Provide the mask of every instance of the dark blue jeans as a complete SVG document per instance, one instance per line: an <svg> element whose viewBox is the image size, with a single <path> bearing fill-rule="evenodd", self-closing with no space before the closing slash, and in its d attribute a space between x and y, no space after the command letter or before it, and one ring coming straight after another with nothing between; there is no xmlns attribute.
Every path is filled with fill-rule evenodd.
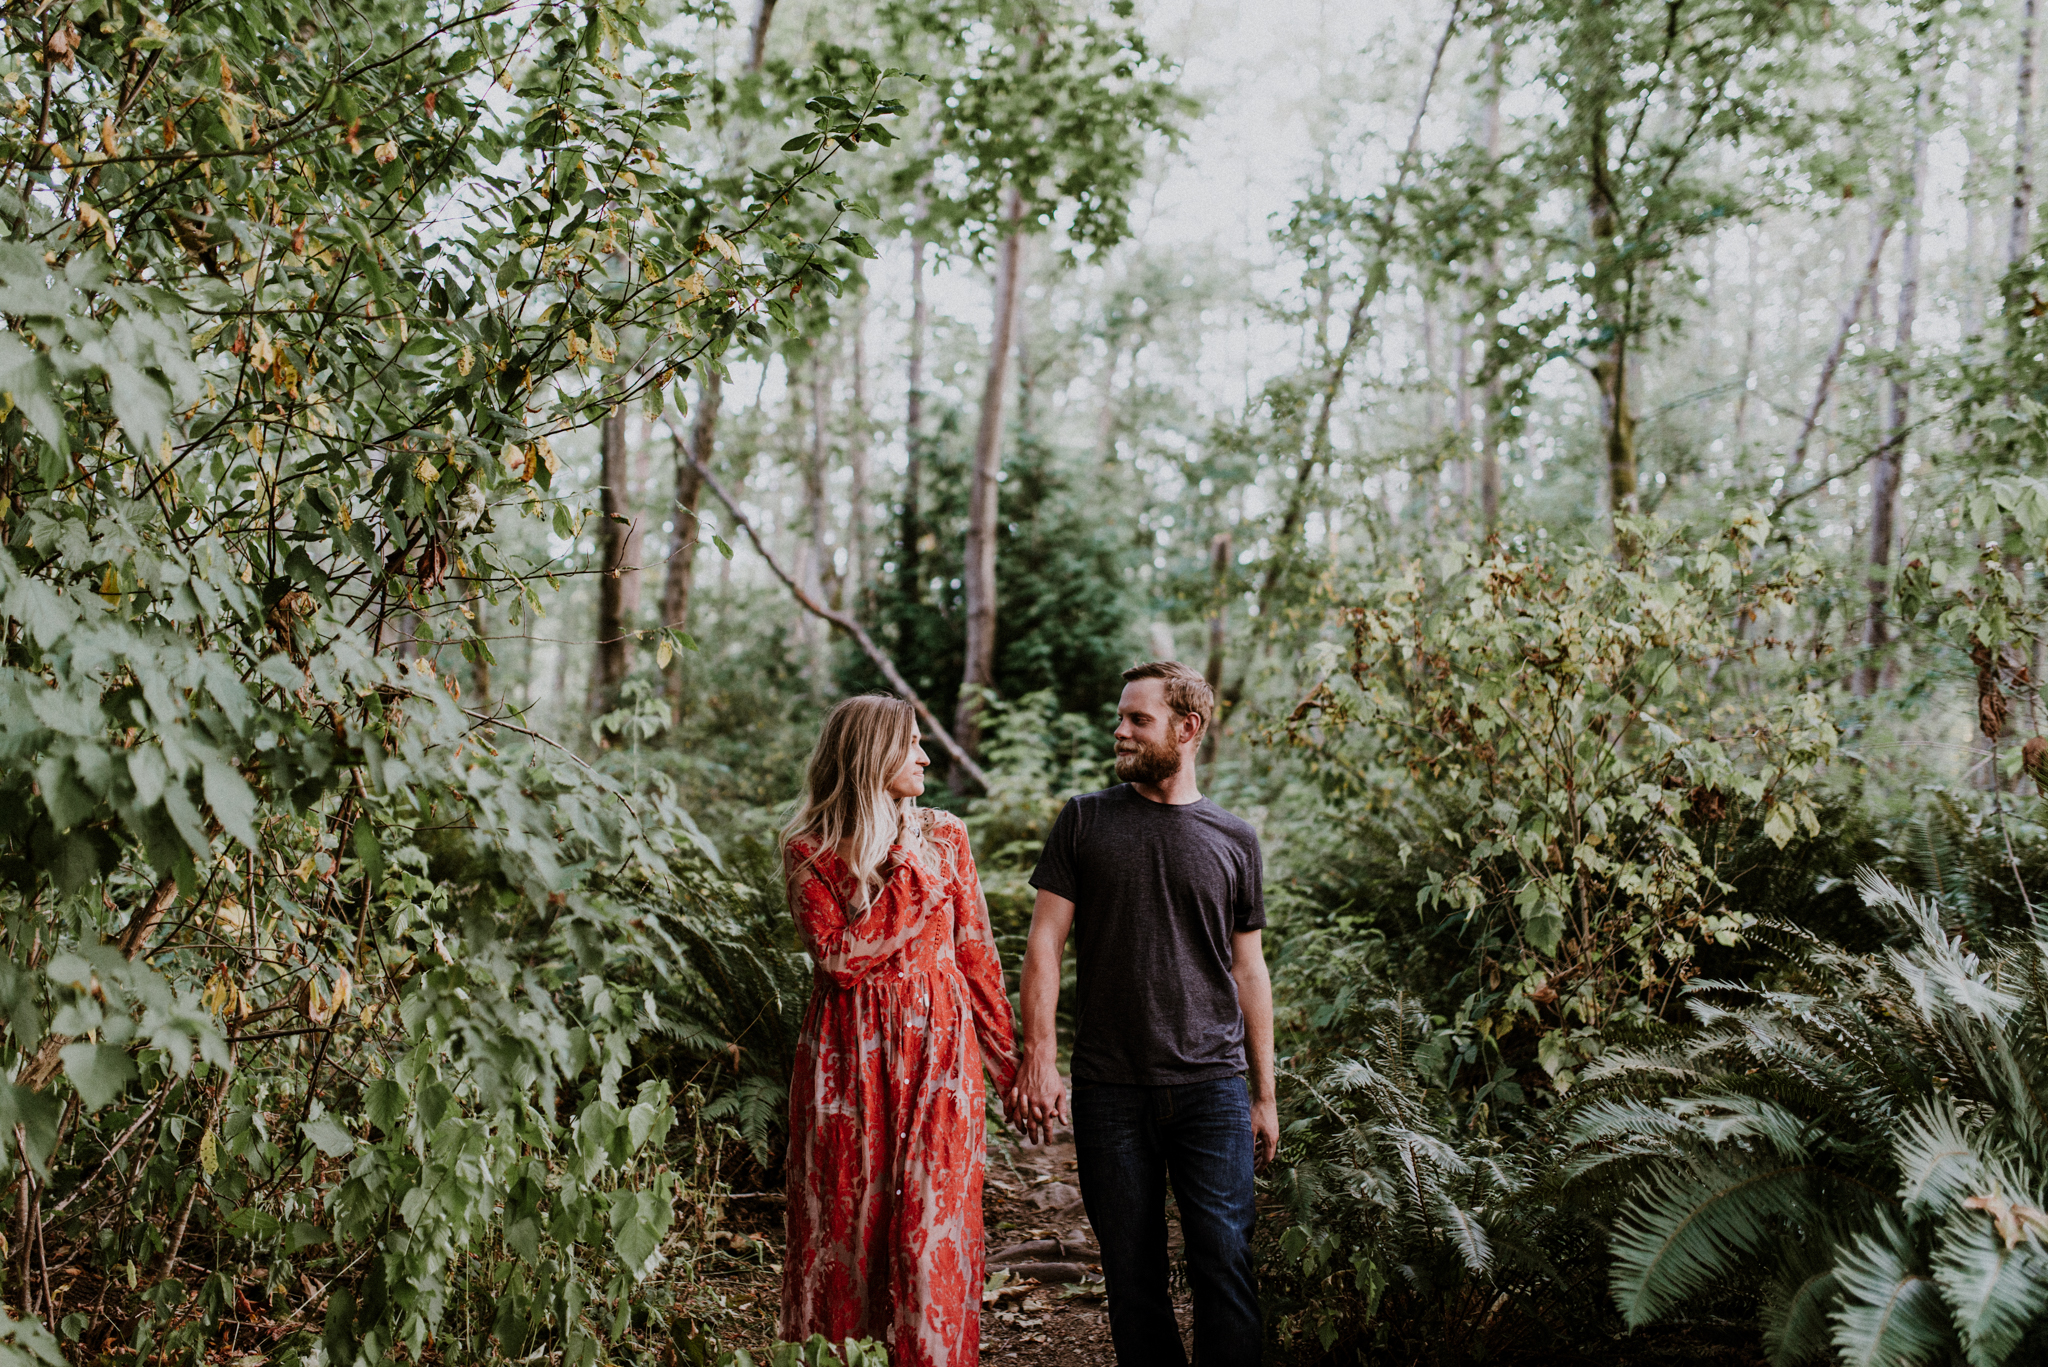
<svg viewBox="0 0 2048 1367"><path fill-rule="evenodd" d="M1111 1331L1120 1367L1186 1367L1168 1284L1169 1266L1165 1200L1169 1176L1178 1207L1192 1295L1195 1367L1248 1367L1261 1359L1262 1329L1249 1246L1254 1224L1254 1155L1247 1083L1240 1077L1176 1086L1133 1086L1075 1081L1071 1095L1080 1189L1103 1255Z"/></svg>

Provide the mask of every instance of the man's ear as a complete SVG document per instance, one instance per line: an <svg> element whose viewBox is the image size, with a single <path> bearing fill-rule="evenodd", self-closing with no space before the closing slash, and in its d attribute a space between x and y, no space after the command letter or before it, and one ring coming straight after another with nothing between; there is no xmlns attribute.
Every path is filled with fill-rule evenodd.
<svg viewBox="0 0 2048 1367"><path fill-rule="evenodd" d="M1189 713L1179 719L1188 727L1188 734L1178 742L1182 745L1189 744L1200 738L1205 728L1205 721L1199 713Z"/></svg>

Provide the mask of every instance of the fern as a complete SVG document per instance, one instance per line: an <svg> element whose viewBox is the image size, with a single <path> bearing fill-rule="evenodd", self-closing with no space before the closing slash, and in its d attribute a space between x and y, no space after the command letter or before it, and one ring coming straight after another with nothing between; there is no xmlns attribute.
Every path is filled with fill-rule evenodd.
<svg viewBox="0 0 2048 1367"><path fill-rule="evenodd" d="M1590 1072L1567 1133L1574 1150L1560 1167L1568 1185L1634 1174L1612 1237L1614 1298L1631 1325L1681 1311L1706 1290L1749 1282L1761 1292L1769 1350L1782 1367L1831 1353L1844 1364L1907 1364L1965 1358L1975 1367L2037 1361L2048 1344L2048 1226L2038 1174L2048 1170L2048 1134L2037 1084L2048 1068L2048 941L1974 938L1958 932L1950 901L1911 894L1867 869L1857 879L1865 903L1898 938L1879 952L1854 956L1793 926L1763 926L1757 935L1803 990L1781 992L1728 981L1694 984L1692 1037L1637 1056L1618 1050Z"/></svg>

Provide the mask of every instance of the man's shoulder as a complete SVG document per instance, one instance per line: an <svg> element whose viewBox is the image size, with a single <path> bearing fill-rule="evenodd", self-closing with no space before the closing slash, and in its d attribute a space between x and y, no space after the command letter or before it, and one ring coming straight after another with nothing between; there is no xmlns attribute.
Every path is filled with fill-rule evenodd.
<svg viewBox="0 0 2048 1367"><path fill-rule="evenodd" d="M1075 817L1090 816L1106 808L1128 802L1130 794L1130 784L1119 784L1105 789L1075 794L1068 798L1062 809L1062 816L1071 811Z"/></svg>
<svg viewBox="0 0 2048 1367"><path fill-rule="evenodd" d="M1240 843L1256 848L1259 842L1256 829L1249 822L1210 799L1204 799L1202 814L1219 832Z"/></svg>

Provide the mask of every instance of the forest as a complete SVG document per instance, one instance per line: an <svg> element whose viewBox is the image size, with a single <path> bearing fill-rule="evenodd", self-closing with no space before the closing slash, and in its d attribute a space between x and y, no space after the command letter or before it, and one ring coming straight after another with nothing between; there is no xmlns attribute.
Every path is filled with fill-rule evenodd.
<svg viewBox="0 0 2048 1367"><path fill-rule="evenodd" d="M942 805L966 820L1014 988L1039 845L1067 797L1108 785L1120 671L1160 657L1201 667L1223 704L1199 777L1264 843L1280 1071L1282 1151L1261 1177L1257 1267L1275 1364L2011 1364L2048 1360L2048 777L2042 642L2048 599L2048 237L2036 207L2038 0L1264 0L7 0L0 18L0 1366L883 1363L876 1345L775 1345L772 1283L788 1077L812 973L785 909L775 838L828 705L869 690L917 702Z"/></svg>

